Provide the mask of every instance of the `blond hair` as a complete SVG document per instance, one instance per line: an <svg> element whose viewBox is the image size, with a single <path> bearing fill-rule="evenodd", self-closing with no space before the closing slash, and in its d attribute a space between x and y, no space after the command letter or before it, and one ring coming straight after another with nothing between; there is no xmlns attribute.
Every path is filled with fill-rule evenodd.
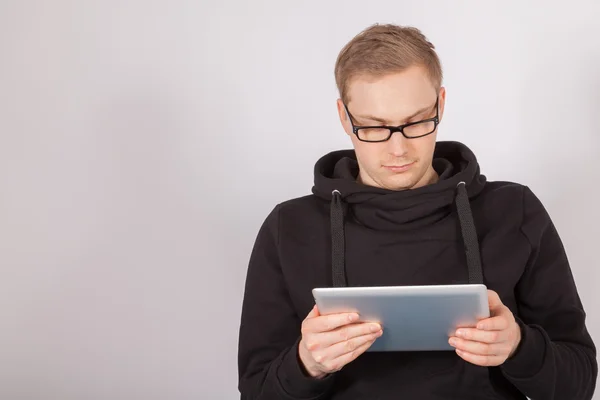
<svg viewBox="0 0 600 400"><path fill-rule="evenodd" d="M391 73L401 72L412 66L419 65L424 67L435 89L439 92L443 76L441 64L433 45L417 28L400 26L392 24L376 24L367 28L358 34L349 42L345 46L338 55L335 66L335 79L341 99L346 105L349 100L348 95L348 86L352 78L361 75L379 77Z"/></svg>

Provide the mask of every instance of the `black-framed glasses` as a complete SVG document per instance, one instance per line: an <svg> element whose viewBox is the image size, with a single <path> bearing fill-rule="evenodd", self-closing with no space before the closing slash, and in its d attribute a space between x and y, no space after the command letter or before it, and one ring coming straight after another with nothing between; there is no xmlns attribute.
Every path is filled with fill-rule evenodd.
<svg viewBox="0 0 600 400"><path fill-rule="evenodd" d="M409 123L398 126L388 126L384 125L378 126L360 126L354 125L353 118L345 103L344 105L352 126L353 132L361 142L383 142L389 140L394 132L400 132L406 139L414 139L426 136L432 134L436 129L439 123L439 94L435 104L436 112L435 117L419 121Z"/></svg>

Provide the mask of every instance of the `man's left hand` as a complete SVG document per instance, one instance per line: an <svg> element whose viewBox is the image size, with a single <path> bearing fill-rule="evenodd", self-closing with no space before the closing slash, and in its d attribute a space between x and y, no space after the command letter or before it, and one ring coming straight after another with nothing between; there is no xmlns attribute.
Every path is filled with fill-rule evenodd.
<svg viewBox="0 0 600 400"><path fill-rule="evenodd" d="M476 365L489 367L501 365L513 355L521 340L521 330L509 308L504 305L496 292L488 289L488 299L491 317L478 322L476 328L460 328L456 331L455 336L450 337L449 342L455 348L458 355L466 361Z"/></svg>

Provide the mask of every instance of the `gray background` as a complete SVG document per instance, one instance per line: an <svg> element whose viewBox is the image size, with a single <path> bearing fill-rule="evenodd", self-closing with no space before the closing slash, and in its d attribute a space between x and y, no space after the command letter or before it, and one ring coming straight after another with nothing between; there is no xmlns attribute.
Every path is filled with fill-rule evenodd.
<svg viewBox="0 0 600 400"><path fill-rule="evenodd" d="M598 2L502 1L273 1L233 2L177 1L48 1L0 0L0 399L237 399L237 333L247 260L259 226L276 203L311 191L313 162L326 151L351 147L337 120L333 68L337 53L354 34L376 21L414 25L422 29L437 47L445 69L448 93L446 113L439 138L464 141L477 153L484 173L492 180L513 180L529 185L547 206L565 242L593 336L600 343L597 242L600 236L599 183L600 30Z"/></svg>

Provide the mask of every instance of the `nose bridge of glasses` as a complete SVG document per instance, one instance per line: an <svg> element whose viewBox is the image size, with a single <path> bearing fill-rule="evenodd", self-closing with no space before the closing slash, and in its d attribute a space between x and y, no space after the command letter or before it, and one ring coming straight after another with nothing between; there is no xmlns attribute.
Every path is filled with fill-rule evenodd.
<svg viewBox="0 0 600 400"><path fill-rule="evenodd" d="M401 126L394 126L388 127L390 131L390 139L395 136L402 136L403 138L407 138L406 137L404 133L404 125L399 125ZM397 133L399 135L394 135Z"/></svg>
<svg viewBox="0 0 600 400"><path fill-rule="evenodd" d="M402 131L402 127L390 127L390 136L387 142L389 147L390 147L391 153L403 153L406 147L408 138L404 135Z"/></svg>

